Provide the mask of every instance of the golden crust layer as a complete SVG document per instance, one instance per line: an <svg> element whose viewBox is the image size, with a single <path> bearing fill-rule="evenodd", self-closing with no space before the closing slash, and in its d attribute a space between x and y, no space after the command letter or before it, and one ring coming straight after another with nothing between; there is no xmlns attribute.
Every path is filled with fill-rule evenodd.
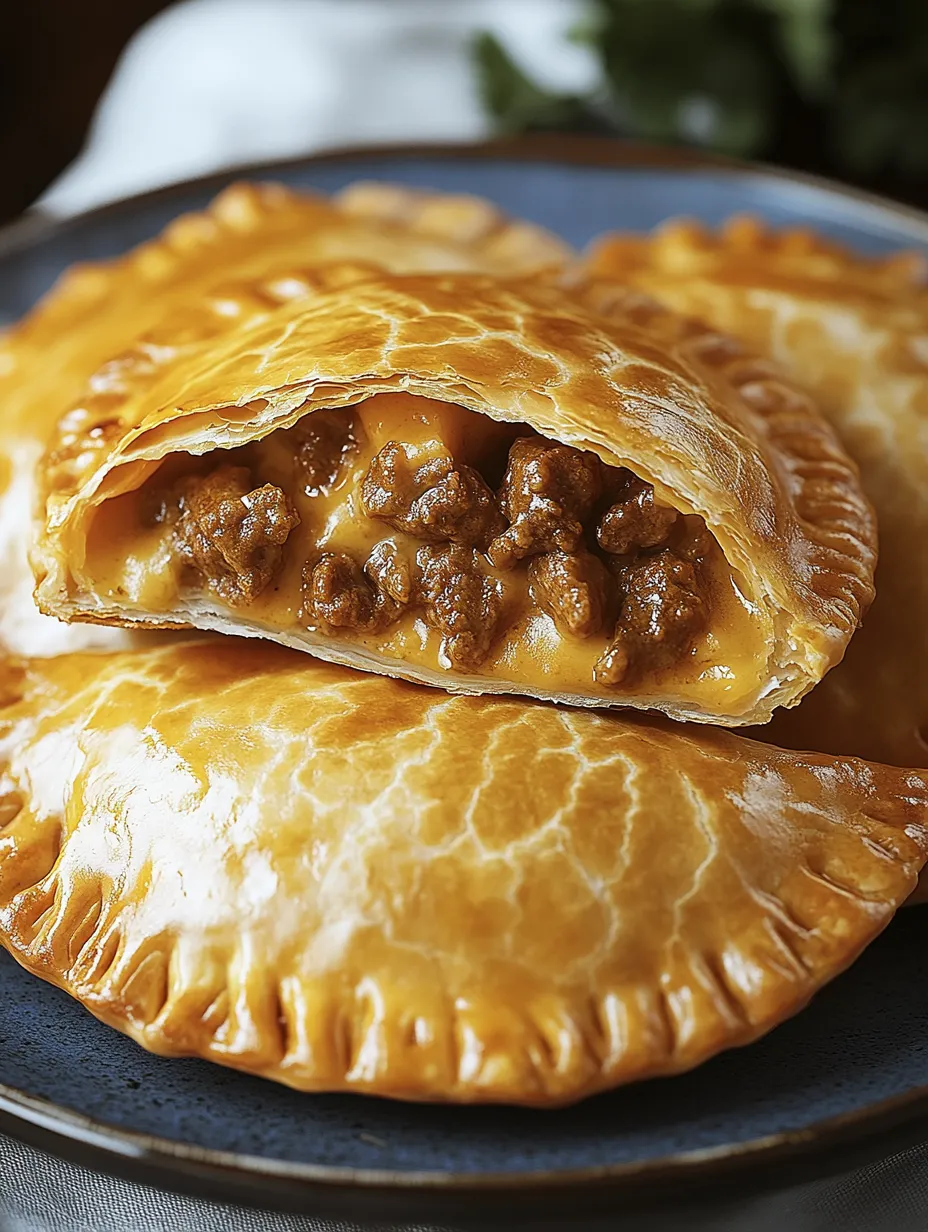
<svg viewBox="0 0 928 1232"><path fill-rule="evenodd" d="M723 1048L751 1040L797 1009L877 933L910 891L928 851L928 784L923 776L847 760L786 753L723 733L488 698L455 697L337 668L269 646L221 640L111 656L68 656L5 669L0 827L0 936L18 962L70 992L99 1017L160 1054L200 1056L309 1090L353 1090L405 1098L557 1104L633 1079L685 1070Z"/></svg>
<svg viewBox="0 0 928 1232"><path fill-rule="evenodd" d="M31 596L33 582L25 557L34 465L56 421L69 410L75 425L87 425L87 446L98 449L105 441L112 410L128 392L153 383L194 344L266 314L282 302L314 294L326 264L351 262L356 276L368 268L492 270L500 275L538 274L561 267L571 252L560 240L536 227L508 218L479 198L431 194L389 185L357 184L331 199L292 191L278 184L241 184L225 189L204 212L179 216L156 238L115 261L73 266L23 322L0 337L0 395L3 401L3 485L9 485L0 515L0 559L4 567L6 593L0 605L0 641L20 653L52 653L89 644L113 644L113 632L38 619Z"/></svg>
<svg viewBox="0 0 928 1232"><path fill-rule="evenodd" d="M786 383L777 371L716 334L596 283L568 290L544 281L508 281L467 274L400 276L333 266L320 273L316 294L186 346L178 360L159 369L156 381L121 373L111 399L95 413L83 405L64 416L42 465L46 522L35 557L40 607L67 619L169 624L185 621L205 627L267 635L270 631L200 606L139 613L99 596L83 564L88 523L100 501L139 486L162 458L176 450L198 454L259 439L320 407L347 406L379 393L407 390L511 422L526 422L544 435L598 454L606 463L631 466L668 503L704 518L763 620L771 648L760 686L737 713L721 714L657 696L639 700L679 717L738 723L764 720L777 705L795 703L840 657L872 595L876 531L855 471L808 397ZM435 676L398 661L371 662L330 638L308 635L288 641L325 657L457 688L502 691L506 682ZM602 696L556 695L575 704L603 704ZM634 696L616 694L615 704L637 704Z"/></svg>
<svg viewBox="0 0 928 1232"><path fill-rule="evenodd" d="M501 275L524 274L562 266L571 253L567 246L540 228L508 219L482 199L416 192L391 185L354 185L333 199L292 191L281 185L239 183L222 192L205 211L178 217L159 236L114 261L73 266L22 323L0 339L0 379L26 373L30 379L11 383L4 413L11 425L26 425L40 401L33 382L45 371L42 402L57 401L58 412L86 392L86 382L105 364L120 359L129 365L121 350L131 342L156 350L160 340L145 333L155 322L167 318L165 298L174 297L172 344L181 343L184 332L176 318L178 306L207 298L184 323L201 339L212 316L221 330L223 318L257 314L306 292L307 273L327 264L349 262L397 270L451 269L490 270ZM54 340L57 364L37 364ZM150 355L151 364L166 357Z"/></svg>
<svg viewBox="0 0 928 1232"><path fill-rule="evenodd" d="M805 230L776 232L749 218L735 218L717 234L687 221L667 225L650 238L615 236L598 242L587 263L599 276L619 276L678 311L691 313L771 354L787 373L810 389L860 467L862 483L878 514L880 542L877 598L841 665L794 711L780 713L758 735L789 747L853 754L899 765L928 765L928 438L928 266L923 255L906 252L880 262L861 259Z"/></svg>

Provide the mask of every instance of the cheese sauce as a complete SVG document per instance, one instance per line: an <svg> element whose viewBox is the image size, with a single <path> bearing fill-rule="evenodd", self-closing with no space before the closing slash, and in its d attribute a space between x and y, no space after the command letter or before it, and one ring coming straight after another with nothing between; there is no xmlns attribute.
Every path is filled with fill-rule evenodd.
<svg viewBox="0 0 928 1232"><path fill-rule="evenodd" d="M526 430L499 424L458 407L404 394L373 397L352 410L359 428L357 447L349 453L334 483L307 496L294 474L294 441L284 430L217 458L218 451L188 463L191 470L211 468L221 460L250 466L255 485L272 484L284 490L302 519L286 540L281 566L271 584L253 600L235 610L244 619L266 628L297 633L308 629L441 674L449 669L440 632L429 624L422 609L410 606L387 628L371 633L322 628L301 617L304 563L324 552L346 553L362 566L375 546L389 539L398 551L413 556L422 541L366 514L361 504L360 486L374 456L390 441L400 441L415 464L450 454L456 463L478 467L495 486L501 477L510 443ZM768 656L761 622L718 546L698 565L700 584L710 612L707 627L675 662L646 671L615 688L593 681L593 668L613 630L581 640L559 630L553 619L534 604L528 592L527 559L510 569L497 570L481 555L484 572L499 583L504 609L489 655L472 675L504 680L538 690L608 698L617 692L673 700L735 716L756 691ZM172 611L189 583L168 523L145 525L146 488L105 501L96 512L88 539L86 569L101 597L154 614ZM173 455L169 469L183 472L184 456ZM159 474L145 486L150 489L164 480Z"/></svg>

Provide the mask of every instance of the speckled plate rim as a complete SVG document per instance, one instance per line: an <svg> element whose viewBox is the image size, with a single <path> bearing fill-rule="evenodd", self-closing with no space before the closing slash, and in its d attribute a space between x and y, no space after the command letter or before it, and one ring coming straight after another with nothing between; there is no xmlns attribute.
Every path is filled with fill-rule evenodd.
<svg viewBox="0 0 928 1232"><path fill-rule="evenodd" d="M343 1217L387 1219L452 1219L485 1227L490 1202L493 1218L534 1219L601 1210L667 1209L717 1199L721 1187L729 1200L846 1172L928 1140L928 1085L792 1132L637 1162L584 1169L472 1174L341 1168L281 1161L202 1148L111 1126L0 1082L0 1132L79 1165L130 1180L221 1201ZM0 230L0 259L79 227L195 190L218 189L232 177L262 177L300 168L350 161L407 158L517 161L615 168L707 169L753 183L799 184L837 199L853 202L878 225L903 228L912 241L928 245L928 213L818 177L681 149L667 149L605 138L536 136L469 144L384 145L339 149L305 157L236 165L61 218L36 209Z"/></svg>

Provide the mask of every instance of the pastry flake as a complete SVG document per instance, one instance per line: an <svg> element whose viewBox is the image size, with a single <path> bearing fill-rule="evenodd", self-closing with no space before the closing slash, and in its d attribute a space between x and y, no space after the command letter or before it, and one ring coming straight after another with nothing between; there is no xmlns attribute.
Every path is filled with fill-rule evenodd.
<svg viewBox="0 0 928 1232"><path fill-rule="evenodd" d="M152 379L119 370L107 402L80 403L63 416L40 467L45 521L34 558L41 609L65 619L167 628L182 625L268 637L332 660L463 691L519 692L576 704L657 707L676 717L735 724L766 720L776 706L794 704L841 656L872 596L876 528L853 467L808 397L734 343L607 285L555 286L551 279L506 280L474 274L395 275L333 265L317 272L315 293L185 348ZM106 364L89 384L91 397L109 386ZM160 338L170 348L170 319Z"/></svg>
<svg viewBox="0 0 928 1232"><path fill-rule="evenodd" d="M861 756L898 765L928 766L928 442L924 431L928 406L928 263L922 253L903 253L881 260L864 260L806 230L773 231L751 218L734 218L717 234L689 221L669 224L649 238L617 236L598 241L587 264L600 276L615 275L679 311L692 314L774 357L791 377L809 387L860 468L862 483L879 516L880 561L876 577L877 597L842 663L794 711L780 711L757 735L780 745Z"/></svg>
<svg viewBox="0 0 928 1232"><path fill-rule="evenodd" d="M747 1043L799 1008L878 933L910 891L928 852L928 785L923 775L842 759L776 750L717 729L682 727L657 719L630 720L511 699L456 696L341 668L267 644L218 639L108 656L69 656L4 667L0 800L0 940L27 969L67 990L97 1016L158 1054L198 1056L311 1091L356 1091L407 1099L561 1104L630 1080L685 1070L726 1047Z"/></svg>

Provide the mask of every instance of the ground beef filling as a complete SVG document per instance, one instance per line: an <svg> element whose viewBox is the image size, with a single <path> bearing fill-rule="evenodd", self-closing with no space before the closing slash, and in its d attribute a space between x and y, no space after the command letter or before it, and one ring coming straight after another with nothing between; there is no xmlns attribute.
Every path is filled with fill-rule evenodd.
<svg viewBox="0 0 928 1232"><path fill-rule="evenodd" d="M612 555L624 555L648 548L653 548L666 543L679 518L677 511L655 503L653 487L624 470L617 473L617 498L603 513L596 526L596 539L601 549Z"/></svg>
<svg viewBox="0 0 928 1232"><path fill-rule="evenodd" d="M535 603L552 617L559 629L579 638L588 638L601 632L606 621L611 597L610 576L602 561L591 553L581 550L572 553L556 550L535 557L529 564L528 571L530 595Z"/></svg>
<svg viewBox="0 0 928 1232"><path fill-rule="evenodd" d="M160 498L151 520L171 522L177 552L190 571L202 579L207 588L232 607L250 603L270 584L280 567L286 539L301 520L283 490L271 484L253 486L250 468L226 464L205 476L189 476Z"/></svg>
<svg viewBox="0 0 928 1232"><path fill-rule="evenodd" d="M292 447L295 477L307 498L331 490L342 475L347 464L358 451L360 433L355 416L348 412L322 410L306 416L281 434Z"/></svg>
<svg viewBox="0 0 928 1232"><path fill-rule="evenodd" d="M604 467L596 456L531 435L513 442L500 489L495 495L478 472L445 455L418 460L402 442L389 442L373 459L360 487L364 514L428 545L405 553L391 539L379 543L362 569L322 557L304 574L304 619L364 632L384 629L408 607L419 607L442 635L442 655L449 665L464 670L477 670L490 652L504 612L499 583L488 574L487 563L504 572L526 561L531 602L550 615L561 632L583 639L606 634L608 643L592 674L598 683L618 686L674 661L687 651L706 623L707 606L691 544L706 552L706 541L697 541L677 511L657 503L651 486L624 469Z"/></svg>
<svg viewBox="0 0 928 1232"><path fill-rule="evenodd" d="M344 553L325 553L313 564L307 562L303 574L303 619L312 622L321 622L331 627L363 632L376 632L388 626L400 614L401 606L373 581L352 557Z"/></svg>
<svg viewBox="0 0 928 1232"><path fill-rule="evenodd" d="M410 457L406 445L390 441L374 458L362 482L361 491L362 508L368 517L381 520L396 529L428 542L451 542L485 549L490 540L506 526L493 493L478 472L467 466L456 466L449 456L433 457L418 465Z"/></svg>
<svg viewBox="0 0 928 1232"><path fill-rule="evenodd" d="M645 673L671 664L689 649L694 639L705 626L707 615L707 602L701 592L695 566L667 549L654 555L642 557L622 569L620 578L621 608L612 638L594 666L593 677L597 683L613 686L630 682Z"/></svg>
<svg viewBox="0 0 928 1232"><path fill-rule="evenodd" d="M484 662L491 648L502 613L502 598L500 584L486 575L480 565L477 550L458 544L419 548L416 558L420 577L418 591L429 621L442 634L442 654L449 667L473 671Z"/></svg>
<svg viewBox="0 0 928 1232"><path fill-rule="evenodd" d="M533 608L549 615L561 633L577 639L604 638L606 644L592 671L594 681L608 687L632 683L686 656L707 623L709 605L702 561L716 546L702 523L659 503L651 486L624 468L607 468L595 455L527 434L512 442L499 489L494 492L483 474L444 453L430 454L400 441L388 441L371 461L357 493L363 514L398 533L377 543L365 561L342 551L319 551L303 564L300 618L304 626L364 634L385 633L407 610L418 610L441 635L440 663L447 668L475 672L486 662L505 623L505 575L521 569ZM171 521L179 553L210 589L231 605L248 603L269 585L279 568L287 538L300 519L283 489L272 485L254 486L250 469L226 464L205 477L187 478L162 506L161 518ZM312 413L291 429L294 483L309 497L333 488L362 444L354 415L334 411Z"/></svg>
<svg viewBox="0 0 928 1232"><path fill-rule="evenodd" d="M528 556L554 551L573 552L580 546L584 536L584 524L601 494L603 465L595 455L535 437L518 438L512 445L499 496L500 507L509 523L508 528L490 543L488 554L495 567L506 569Z"/></svg>
<svg viewBox="0 0 928 1232"><path fill-rule="evenodd" d="M482 665L488 654L502 614L501 586L480 567L478 550L458 544L422 545L411 559L399 560L392 544L378 544L362 571L353 559L342 553L327 553L304 569L303 621L369 633L385 630L406 607L421 607L429 623L441 633L444 665L461 670L472 670Z"/></svg>

